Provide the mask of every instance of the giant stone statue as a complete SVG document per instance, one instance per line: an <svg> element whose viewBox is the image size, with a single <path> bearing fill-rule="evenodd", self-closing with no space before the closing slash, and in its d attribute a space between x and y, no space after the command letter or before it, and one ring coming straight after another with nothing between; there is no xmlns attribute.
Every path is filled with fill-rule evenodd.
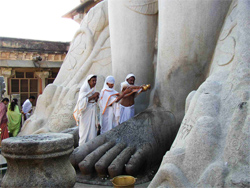
<svg viewBox="0 0 250 188"><path fill-rule="evenodd" d="M237 1L233 0L229 8L223 26L220 33L211 63L209 63L209 68L206 79L199 87L196 91L192 91L188 96L186 100L186 112L176 138L169 151L165 154L159 170L149 187L249 187L250 183L250 157L250 150L249 146L250 142L249 132L250 128L249 113L249 76L250 56L249 52L250 38L250 12L250 0Z"/></svg>
<svg viewBox="0 0 250 188"><path fill-rule="evenodd" d="M78 181L102 184L109 184L104 179L122 174L128 174L138 177L138 183L153 179L149 187L246 187L250 185L250 151L249 147L250 139L249 107L250 25L250 0L196 0L188 1L166 0L109 0L101 3L91 10L83 22L72 43L71 48L55 82L47 87L38 101L38 107L34 115L22 130L21 135L44 132L58 132L74 126L74 121L70 119L77 97L77 93L84 78L90 73L101 75L100 80L112 71L117 81L117 87L124 78L126 74L132 72L136 75L138 83L153 83L154 87L150 96L145 95L139 96L136 104L139 114L123 124L75 149L70 158L71 162L79 173ZM112 68L100 68L111 54ZM149 107L145 110L147 103L142 103L150 98ZM95 60L103 52L102 56L97 64ZM67 132L78 133L75 128ZM157 49L157 57L153 56ZM103 51L105 48L112 51Z"/></svg>
<svg viewBox="0 0 250 188"><path fill-rule="evenodd" d="M106 76L110 75L112 67L111 63L111 59L108 18L107 3L99 3L97 6L90 10L88 14L81 23L80 27L73 38L69 51L63 63L58 75L53 84L48 85L45 89L42 95L39 96L36 109L32 117L27 120L23 126L20 135L37 134L51 132L60 132L68 128L74 127L76 124L72 114L78 97L78 92L87 74L98 74L98 79L97 88L101 89Z"/></svg>

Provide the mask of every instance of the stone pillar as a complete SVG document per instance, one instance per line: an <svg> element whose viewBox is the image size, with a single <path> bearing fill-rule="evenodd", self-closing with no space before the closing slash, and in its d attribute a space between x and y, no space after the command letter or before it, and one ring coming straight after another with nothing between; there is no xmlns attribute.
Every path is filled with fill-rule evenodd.
<svg viewBox="0 0 250 188"><path fill-rule="evenodd" d="M9 138L2 141L2 155L7 159L8 168L1 185L3 187L67 187L73 187L75 183L76 179L76 173L73 167L69 161L69 155L72 153L73 149L74 140L72 135L64 133L50 133L46 134L43 134L26 136L14 137Z"/></svg>
<svg viewBox="0 0 250 188"><path fill-rule="evenodd" d="M6 86L5 90L6 88L6 91L3 96L4 97L8 97L8 98L11 96L7 95L8 87L9 87L8 84L8 78L9 78L15 74L15 72L11 70L13 69L11 68L0 68L0 71L1 75L4 77L4 81Z"/></svg>
<svg viewBox="0 0 250 188"><path fill-rule="evenodd" d="M45 86L45 79L49 77L49 72L35 72L35 75L42 80L42 92L44 90Z"/></svg>

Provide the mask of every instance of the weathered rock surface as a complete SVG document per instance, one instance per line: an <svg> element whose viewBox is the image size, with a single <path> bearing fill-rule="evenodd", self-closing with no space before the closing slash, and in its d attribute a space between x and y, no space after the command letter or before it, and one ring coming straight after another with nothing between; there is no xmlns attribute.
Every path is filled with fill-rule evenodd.
<svg viewBox="0 0 250 188"><path fill-rule="evenodd" d="M18 137L14 137L6 139L2 142L2 155L7 159L8 168L1 185L3 187L66 187L73 187L75 183L76 179L76 175L75 171L73 167L69 161L69 156L73 150L73 136L69 134L61 133L48 133L46 134L34 135Z"/></svg>
<svg viewBox="0 0 250 188"><path fill-rule="evenodd" d="M250 8L250 1L242 1L233 1L229 9L224 25L217 43L208 77L204 83L195 91L191 92L186 101L186 113L176 138L171 148L164 157L160 168L155 177L149 186L150 188L161 187L250 187L250 131L249 107L250 85L250 57L249 53L250 45L249 38L250 40L250 16L249 12Z"/></svg>

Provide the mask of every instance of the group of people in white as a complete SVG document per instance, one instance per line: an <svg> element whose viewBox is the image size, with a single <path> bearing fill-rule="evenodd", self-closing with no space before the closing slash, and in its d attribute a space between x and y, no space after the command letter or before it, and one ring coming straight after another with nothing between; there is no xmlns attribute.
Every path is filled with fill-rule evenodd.
<svg viewBox="0 0 250 188"><path fill-rule="evenodd" d="M121 92L116 91L114 88L115 82L115 78L112 76L108 76L105 80L103 87L100 93L96 91L97 75L89 75L84 82L80 90L77 103L75 107L73 115L79 128L79 146L87 142L97 136L97 132L99 125L101 129L100 134L103 134L111 129L133 117L135 113L134 106L134 99L137 95L143 91L146 91L143 86L135 86L135 75L131 74L128 74L124 82L121 83ZM100 112L100 119L98 122L97 113L97 104L99 104Z"/></svg>

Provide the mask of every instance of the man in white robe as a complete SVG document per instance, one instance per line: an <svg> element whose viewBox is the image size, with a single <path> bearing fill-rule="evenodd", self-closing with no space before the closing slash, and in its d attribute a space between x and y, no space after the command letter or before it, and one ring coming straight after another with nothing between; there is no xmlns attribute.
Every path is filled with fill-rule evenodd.
<svg viewBox="0 0 250 188"><path fill-rule="evenodd" d="M35 98L34 96L30 96L29 99L28 99L23 103L22 108L22 113L24 116L24 121L30 117L31 116L32 108L32 103L35 99Z"/></svg>
<svg viewBox="0 0 250 188"><path fill-rule="evenodd" d="M97 110L96 103L99 97L99 93L95 91L95 88L97 77L96 75L89 75L84 82L81 88L80 89L78 100L76 105L74 111L73 115L76 121L77 125L79 125L79 146L82 145L97 136L98 121L97 118Z"/></svg>
<svg viewBox="0 0 250 188"><path fill-rule="evenodd" d="M122 82L121 85L121 91L125 91L124 90L129 87L132 89L130 93L125 96L124 97L121 101L120 110L120 118L119 122L120 124L126 121L131 118L135 115L134 103L134 99L138 94L142 92L141 86L134 86L135 80L135 75L133 74L128 74L125 79L125 82Z"/></svg>

